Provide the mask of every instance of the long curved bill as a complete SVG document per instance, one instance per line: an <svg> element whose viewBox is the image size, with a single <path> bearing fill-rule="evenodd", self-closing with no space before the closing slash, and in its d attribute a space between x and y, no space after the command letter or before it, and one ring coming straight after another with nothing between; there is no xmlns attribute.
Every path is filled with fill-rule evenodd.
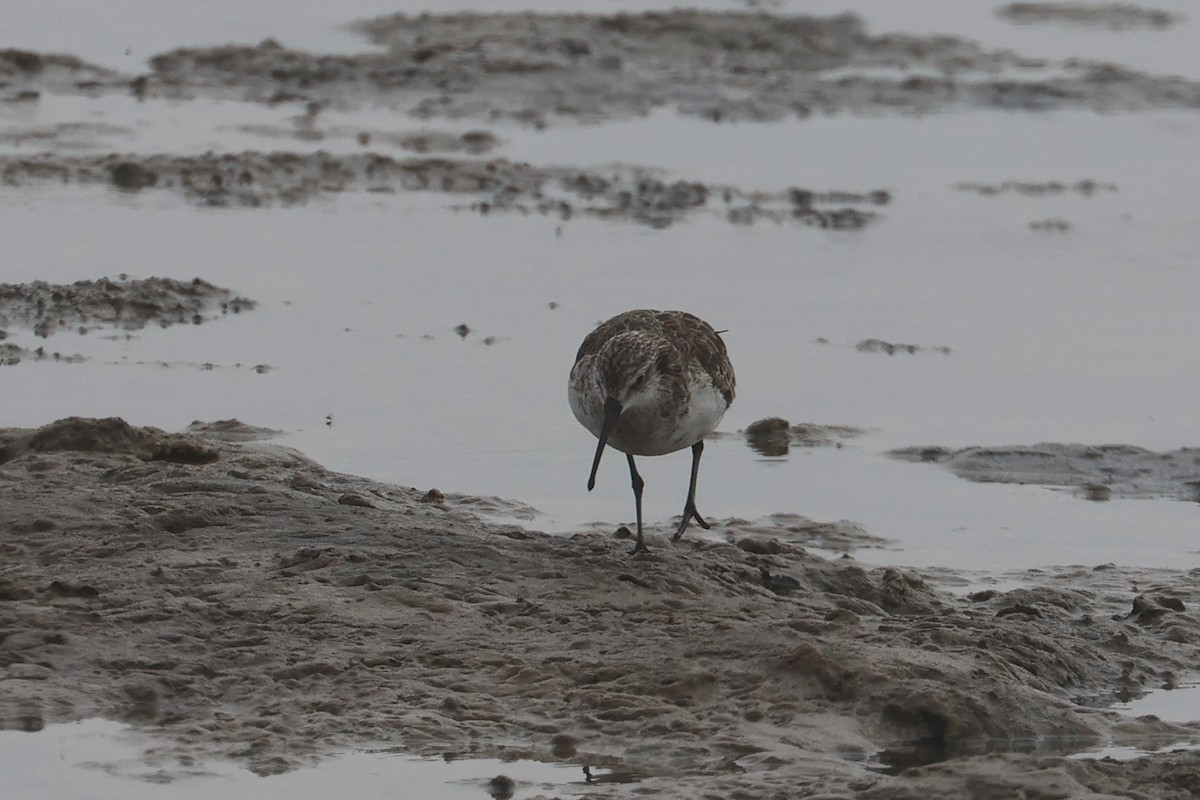
<svg viewBox="0 0 1200 800"><path fill-rule="evenodd" d="M623 409L620 403L612 398L607 398L604 409L605 414L587 486L589 491L594 489L596 475L601 458L609 437Z"/></svg>

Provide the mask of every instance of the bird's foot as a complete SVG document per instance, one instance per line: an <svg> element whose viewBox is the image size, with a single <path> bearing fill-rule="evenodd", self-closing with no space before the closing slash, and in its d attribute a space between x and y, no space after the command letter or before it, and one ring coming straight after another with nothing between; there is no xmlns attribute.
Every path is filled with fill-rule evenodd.
<svg viewBox="0 0 1200 800"><path fill-rule="evenodd" d="M693 502L689 501L685 507L680 524L672 538L672 541L678 541L689 526L693 520L706 530L711 528L711 525L700 515Z"/></svg>
<svg viewBox="0 0 1200 800"><path fill-rule="evenodd" d="M635 556L641 553L648 553L649 549L643 539L639 538L632 550L630 552L630 556Z"/></svg>

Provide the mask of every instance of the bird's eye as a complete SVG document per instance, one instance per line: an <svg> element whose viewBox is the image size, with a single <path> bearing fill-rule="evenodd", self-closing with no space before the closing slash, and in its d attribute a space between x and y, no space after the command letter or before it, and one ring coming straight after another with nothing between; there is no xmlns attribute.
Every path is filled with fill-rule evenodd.
<svg viewBox="0 0 1200 800"><path fill-rule="evenodd" d="M632 385L633 390L639 389L645 384L646 380L646 374L643 373L636 378Z"/></svg>

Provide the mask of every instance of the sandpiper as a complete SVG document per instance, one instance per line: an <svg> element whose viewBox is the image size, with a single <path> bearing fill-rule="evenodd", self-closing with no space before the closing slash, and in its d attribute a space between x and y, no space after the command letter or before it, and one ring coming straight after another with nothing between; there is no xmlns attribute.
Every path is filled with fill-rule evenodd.
<svg viewBox="0 0 1200 800"><path fill-rule="evenodd" d="M681 520L672 540L678 540L693 520L706 529L710 527L697 510L695 502L696 484L704 437L714 430L734 398L735 376L722 338L709 324L687 312L640 309L619 314L598 326L582 343L570 375L569 402L576 419L599 439L587 485L590 492L606 444L626 453L635 499L637 539L632 555L648 550L643 539L642 494L644 483L634 463L634 455L659 456L691 446L692 460L689 488Z"/></svg>

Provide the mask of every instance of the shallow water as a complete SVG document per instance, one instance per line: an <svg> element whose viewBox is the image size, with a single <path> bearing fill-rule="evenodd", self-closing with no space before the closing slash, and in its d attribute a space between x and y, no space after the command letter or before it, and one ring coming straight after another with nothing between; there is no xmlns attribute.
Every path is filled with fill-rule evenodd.
<svg viewBox="0 0 1200 800"><path fill-rule="evenodd" d="M1153 715L1165 721L1183 723L1200 721L1200 682L1194 679L1182 683L1175 688L1154 690L1141 697L1126 703L1118 704L1114 708L1134 717Z"/></svg>
<svg viewBox="0 0 1200 800"><path fill-rule="evenodd" d="M701 472L700 509L716 519L795 511L820 520L849 519L896 543L892 550L855 553L867 561L1001 570L1058 563L1164 566L1195 562L1195 505L1153 500L1090 503L1041 487L970 485L933 466L895 462L881 455L891 447L1080 441L1128 443L1163 449L1193 444L1192 387L1179 370L1200 356L1191 302L1200 281L1192 254L1198 220L1190 205L1195 176L1181 168L1200 120L1177 113L1102 117L1081 113L1017 117L983 113L918 119L834 120L725 128L663 117L578 130L506 131L500 153L552 163L602 164L631 152L680 174L775 190L788 185L893 191L883 220L856 234L766 224L743 227L704 217L661 231L594 221L446 212L444 196L349 195L290 209L198 210L169 195L83 189L0 192L8 257L0 266L0 281L88 279L112 274L200 276L261 301L254 312L195 328L139 331L130 340L60 334L45 342L49 349L92 356L86 364L33 363L8 373L6 424L35 426L68 414L119 416L176 430L194 420L232 417L289 432L283 440L332 468L405 484L519 499L545 512L528 524L561 532L593 520L629 521L632 505L621 459L605 459L595 493L583 490L593 442L565 408L565 380L577 343L596 321L631 306L688 308L726 329L740 393L721 429L730 433L765 415L869 429L843 448L794 450L787 458L761 458L735 437L712 441ZM1111 181L1119 190L1085 197L980 196L954 188L960 181L998 182L1012 178ZM687 469L686 453L644 461L647 519L664 523L680 510ZM923 346L917 354L861 353L853 345L871 337ZM1029 230L1028 222L1052 216L1072 222L1065 235ZM156 120L144 135L151 150L171 138ZM981 146L992 155L983 169L975 156ZM461 322L473 330L465 340L452 331Z"/></svg>
<svg viewBox="0 0 1200 800"><path fill-rule="evenodd" d="M1179 683L1177 687L1169 689L1155 689L1138 698L1127 702L1115 704L1112 708L1132 718L1151 715L1170 723L1195 723L1200 720L1200 682L1193 679ZM1125 736L1101 747L1085 749L1071 756L1077 758L1110 758L1118 760L1127 760L1158 752L1200 749L1200 740L1195 736L1190 737L1171 734L1158 734L1143 736Z"/></svg>
<svg viewBox="0 0 1200 800"><path fill-rule="evenodd" d="M858 522L890 545L853 552L864 563L952 567L997 586L1006 573L1053 564L1193 567L1198 560L1196 504L1158 500L1087 502L1063 490L962 481L937 465L898 462L883 455L895 446L1117 441L1162 450L1196 444L1194 366L1200 354L1195 301L1200 289L1195 113L974 113L923 117L819 118L766 125L711 125L666 114L588 127L563 125L538 133L508 125L423 123L376 110L321 113L317 140L296 140L295 106L46 96L34 103L0 105L0 153L202 152L243 149L358 152L356 131L492 130L502 141L490 155L541 164L600 165L631 162L662 168L668 176L728 182L747 189L888 190L894 197L879 222L856 234L701 217L660 232L619 223L447 212L445 195L346 195L291 209L201 210L165 193L128 194L91 188L0 189L0 282L71 281L120 274L201 277L259 300L256 311L199 327L53 338L20 343L91 357L83 364L31 363L0 370L5 426L37 426L66 415L113 416L178 431L192 421L232 418L285 431L279 439L331 468L408 485L518 499L543 511L529 525L561 533L597 520L629 522L633 507L621 459L606 456L595 493L584 490L593 442L566 409L566 375L579 340L601 319L635 306L688 308L726 330L740 393L721 430L729 434L764 416L868 429L842 448L795 449L782 459L759 456L734 435L716 439L705 450L698 504L708 517L759 519L777 511ZM587 793L579 765L416 760L388 752L350 754L287 775L259 778L231 764L187 764L146 758L147 739L122 725L94 720L33 733L0 731L0 764L6 795L27 798L210 797L219 792L268 797L356 796L486 798L488 780L503 772L519 782L514 797ZM8 8L0 45L70 54L136 74L152 54L176 47L277 38L286 45L332 53L367 49L346 22L402 9L519 8L626 11L677 6L669 0L460 0L432 2L271 3L53 0ZM1181 0L1154 3L1191 17L1170 31L1118 34L1055 26L1016 27L995 17L993 1L938 0L913 7L884 0L856 0L872 31L946 32L1037 57L1109 60L1147 71L1200 77L1194 4ZM642 460L648 519L663 525L682 505L688 454ZM957 184L1088 179L1118 187L1092 195L980 197ZM1126 713L1188 723L1200 718L1200 696L1194 683L1127 703ZM854 344L870 337L923 346L919 354L858 353ZM1086 755L1132 757L1175 742L1120 742ZM840 13L846 3L812 0L780 5L795 13ZM1031 221L1066 220L1063 233L1033 230ZM709 0L688 5L740 9L744 3ZM373 149L403 155L377 136Z"/></svg>
<svg viewBox="0 0 1200 800"><path fill-rule="evenodd" d="M511 800L521 800L551 793L560 796L584 795L589 789L580 765L485 759L417 759L394 750L351 753L324 760L317 766L261 778L230 762L183 763L146 755L153 734L106 720L94 719L75 723L51 725L35 733L0 730L0 771L4 772L6 795L31 800L46 800L81 797L91 800L130 800L168 796L175 800L213 797L221 793L272 800L298 797L329 797L343 795L350 786L359 798L435 797L439 800L479 800L498 795L504 784L491 784L499 776L513 780ZM600 782L614 778L609 770L592 769L593 777Z"/></svg>

